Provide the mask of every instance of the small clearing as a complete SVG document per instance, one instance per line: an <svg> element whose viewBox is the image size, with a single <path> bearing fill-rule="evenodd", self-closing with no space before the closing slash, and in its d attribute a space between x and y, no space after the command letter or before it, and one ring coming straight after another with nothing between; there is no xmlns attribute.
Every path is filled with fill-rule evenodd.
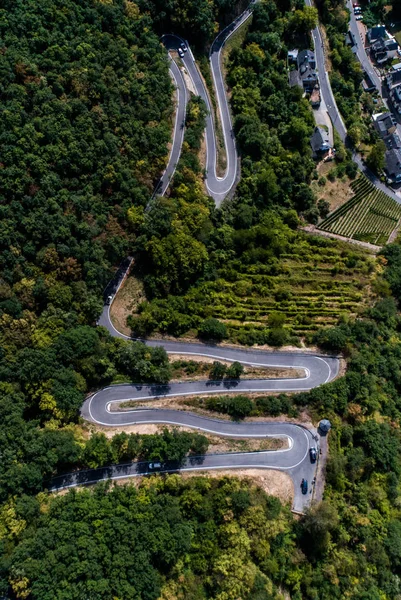
<svg viewBox="0 0 401 600"><path fill-rule="evenodd" d="M252 468L254 469L223 469L195 472L182 472L181 475L184 479L191 477L204 477L211 478L234 477L242 480L246 480L262 489L266 494L278 497L284 504L292 504L294 493L293 483L289 475L280 471Z"/></svg>
<svg viewBox="0 0 401 600"><path fill-rule="evenodd" d="M172 368L172 382L179 381L195 381L207 378L210 372L211 366L215 361L213 358L193 355L182 355L170 354L169 358ZM260 379L301 378L305 376L305 372L301 369L268 367L244 366L244 372L240 379ZM222 360L216 361L230 367L231 362Z"/></svg>
<svg viewBox="0 0 401 600"><path fill-rule="evenodd" d="M115 328L120 332L126 335L130 335L131 331L126 322L128 316L133 313L136 312L138 305L146 299L142 282L135 277L130 275L121 287L110 307L110 318Z"/></svg>
<svg viewBox="0 0 401 600"><path fill-rule="evenodd" d="M277 497L285 504L292 505L294 494L294 488L290 476L282 472L273 470L252 468L254 469L220 469L205 471L181 471L179 475L164 475L164 477L179 477L185 479L192 477L203 477L216 479L220 479L226 477L234 477L238 479L246 481L262 489L266 494ZM113 485L132 485L136 487L140 486L142 482L142 477L137 476L130 478L124 478L119 480L113 481ZM70 490L66 489L54 493L58 495L65 495ZM78 486L76 490L85 489L86 486ZM160 477L160 475L154 475L151 477Z"/></svg>
<svg viewBox="0 0 401 600"><path fill-rule="evenodd" d="M197 93L192 80L188 73L184 67L180 67L181 72L183 76L185 83L186 86L189 92L193 93L197 97Z"/></svg>
<svg viewBox="0 0 401 600"><path fill-rule="evenodd" d="M273 451L281 449L288 448L288 440L285 438L274 438L270 437L260 438L250 438L246 439L240 438L233 438L215 435L199 430L199 433L207 438L209 442L209 446L207 454L220 453L240 452ZM106 437L110 439L115 435L122 432L129 434L136 433L141 435L160 434L164 429L184 431L194 433L198 431L193 428L182 426L171 426L164 424L150 424L137 424L114 428L99 426L91 427L91 434L100 431L105 434Z"/></svg>
<svg viewBox="0 0 401 600"><path fill-rule="evenodd" d="M337 208L342 205L352 197L354 193L350 185L351 181L348 177L344 176L343 178L337 178L333 181L327 179L328 174L334 167L333 162L321 162L318 167L319 178L324 177L326 178L325 185L319 185L318 181L313 181L311 186L318 199L322 198L330 203L330 212L334 211Z"/></svg>

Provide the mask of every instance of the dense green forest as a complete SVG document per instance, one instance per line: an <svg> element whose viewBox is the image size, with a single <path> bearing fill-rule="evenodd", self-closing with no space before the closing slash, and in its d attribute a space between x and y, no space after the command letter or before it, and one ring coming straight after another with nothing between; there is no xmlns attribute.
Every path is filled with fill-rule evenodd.
<svg viewBox="0 0 401 600"><path fill-rule="evenodd" d="M141 11L151 15L155 30L160 34L171 32L181 35L186 39L190 40L191 46L201 51L210 45L219 30L219 25L223 26L232 22L250 3L246 0L162 0L139 0L137 4Z"/></svg>
<svg viewBox="0 0 401 600"><path fill-rule="evenodd" d="M243 48L233 51L228 67L235 130L242 155L242 178L235 199L218 212L203 190L199 150L206 109L198 97L189 102L183 152L169 196L149 201L153 186L165 164L171 129L172 92L166 54L157 36L167 28L185 33L200 52L207 47L219 27L243 8L232 0L214 2L93 0L2 0L0 11L0 135L2 151L0 172L0 595L11 600L89 599L282 600L285 590L295 599L397 600L401 592L400 458L401 328L398 305L401 295L401 246L388 246L377 261L358 250L299 232L299 214L312 220L318 209L308 183L316 176L308 144L314 121L306 101L287 84L286 49L307 36L316 16L297 0L268 0L258 5ZM314 418L328 417L333 421L325 501L298 521L280 502L247 483L234 480L155 478L125 487L101 486L53 498L44 491L46 481L57 472L136 459L163 460L206 452L208 441L203 435L172 431L149 435L117 434L111 440L99 432L85 438L77 415L86 393L118 379L165 383L172 377L165 351L111 338L107 332L94 326L102 308L102 291L112 268L129 250L134 252L150 301L132 321L132 327L181 334L193 329L204 338L231 338L246 344L295 342L301 334L330 352L344 352L349 364L346 376L307 394L253 399L242 397L205 399L204 407L239 419L251 415L295 415L306 406ZM227 315L235 324L224 325Z"/></svg>
<svg viewBox="0 0 401 600"><path fill-rule="evenodd" d="M212 481L201 478L184 482L176 475L163 480L144 481L137 490L131 486L109 490L107 486L100 485L93 491L76 492L51 500L41 494L37 499L25 497L4 506L10 517L2 532L9 548L13 548L16 538L24 538L11 554L7 562L12 588L19 598L31 598L36 600L71 599L140 599L149 600L181 598L186 600L250 598L262 600L280 600L277 585L286 578L296 575L290 558L296 550L291 515L278 500L235 480Z"/></svg>
<svg viewBox="0 0 401 600"><path fill-rule="evenodd" d="M124 256L131 244L127 216L132 206L144 206L149 198L153 182L166 160L166 146L170 136L171 87L166 56L156 35L151 32L152 22L149 16L139 14L130 2L103 3L89 2L31 2L2 2L0 25L1 47L0 62L2 75L0 87L2 162L0 172L0 270L0 378L6 406L8 394L18 394L27 415L42 424L50 419L65 421L75 417L87 389L114 376L110 371L120 362L123 370L135 371L138 357L125 360L108 335L89 326L95 323L102 306L101 292L110 275L110 267ZM157 373L166 357L158 357L155 369L138 376L168 379L168 373Z"/></svg>

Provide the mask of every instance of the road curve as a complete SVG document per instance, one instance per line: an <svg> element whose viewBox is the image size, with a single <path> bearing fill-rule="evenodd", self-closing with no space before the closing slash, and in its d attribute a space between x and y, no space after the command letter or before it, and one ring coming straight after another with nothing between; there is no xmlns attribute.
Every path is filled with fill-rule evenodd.
<svg viewBox="0 0 401 600"><path fill-rule="evenodd" d="M238 157L230 112L221 65L221 55L223 47L232 34L251 17L253 1L250 6L232 23L222 31L218 35L212 44L209 56L211 70L224 140L227 164L224 176L220 177L217 174L217 144L212 106L206 86L197 66L192 52L187 42L177 35L169 34L163 35L162 40L168 51L177 50L184 41L188 49L181 60L186 72L190 78L196 92L203 100L207 106L208 112L206 119L206 148L207 152L205 184L208 192L218 206L233 189L237 181L238 167ZM179 132L183 132L182 126L185 119L182 114L181 99L179 94L178 101L178 108L171 152L167 169L162 177L161 195L165 193L175 169L181 149L182 143ZM172 62L175 66L173 75L178 89L185 85L182 74L176 63Z"/></svg>
<svg viewBox="0 0 401 600"><path fill-rule="evenodd" d="M309 463L309 448L316 445L317 437L314 432L295 424L271 422L267 423L235 423L223 420L211 419L187 412L162 409L143 409L124 411L110 411L111 404L132 400L150 400L154 398L193 394L268 392L305 391L330 381L338 375L339 363L337 358L298 352L294 353L277 352L194 343L153 340L146 340L148 346L163 346L168 353L204 356L218 360L238 361L244 364L262 367L281 367L304 370L304 377L296 379L264 379L252 380L187 382L164 385L133 384L112 386L102 389L85 401L80 413L86 420L108 426L124 426L137 423L160 423L180 425L223 436L238 437L285 437L288 441L288 448L279 451L242 453L218 454L190 458L179 465L166 464L163 471L241 468L258 468L282 470L291 476L294 486L294 510L301 511L310 503L311 495L302 495L299 485L302 477L312 481L316 465ZM189 47L182 61L198 95L202 97L210 111L206 122L207 167L206 186L218 206L236 184L238 159L228 103L221 68L221 51L229 36L251 16L250 8L218 35L211 48L210 61L227 154L227 168L224 177L218 178L216 171L217 153L214 123L208 94ZM177 87L177 112L172 147L168 164L156 191L164 194L174 173L181 152L187 99L186 87L182 73L170 56L170 71ZM50 490L72 487L105 479L116 479L146 474L149 464L141 462L71 473L54 478L49 485ZM106 288L105 297L116 294L133 260L128 258L114 280ZM129 338L115 329L110 318L110 306L105 306L98 323L116 337ZM176 36L166 35L162 40L169 50L176 49L182 40ZM326 73L327 89L338 112ZM317 29L313 36L321 36Z"/></svg>
<svg viewBox="0 0 401 600"><path fill-rule="evenodd" d="M304 391L332 380L338 375L339 362L336 357L321 356L305 353L270 352L261 350L193 343L158 340L146 340L148 346L163 346L168 353L198 355L263 367L270 366L303 369L304 377L297 379L281 379L188 382L159 385L127 384L107 387L87 398L81 410L82 417L87 421L111 427L122 427L139 423L167 424L187 427L207 433L236 438L284 438L285 446L282 450L271 451L213 454L187 458L180 464L169 461L163 465L163 472L241 469L255 468L282 471L291 478L294 489L293 511L304 512L312 498L312 482L316 474L316 464L311 463L309 456L310 447L319 447L316 431L291 423L281 422L245 422L241 423L204 417L190 412L166 409L139 408L135 410L111 411L111 405L130 400L141 401L170 396L234 392L238 393L272 391ZM49 482L48 489L54 491L98 482L104 480L117 480L149 474L149 462L136 462L73 472L55 477ZM106 294L115 295L122 284L132 262L130 256L121 266L112 282L108 285ZM97 325L105 327L114 337L130 339L115 329L110 318L110 306L105 306ZM304 496L301 491L300 484L303 478L309 481L309 492Z"/></svg>
<svg viewBox="0 0 401 600"><path fill-rule="evenodd" d="M277 366L304 370L304 377L297 379L273 379L187 382L158 385L131 384L111 386L100 390L86 400L81 410L81 415L85 420L109 427L122 427L139 423L153 423L183 426L217 435L242 438L263 437L286 438L288 447L280 451L215 454L189 458L179 465L167 463L162 472L174 472L178 470L196 470L254 468L281 470L291 477L294 487L293 509L302 513L310 503L312 496L301 494L300 483L302 478L313 481L316 465L309 461L309 448L317 445L316 432L291 423L265 422L252 422L238 423L225 420L211 419L190 412L164 409L141 408L134 410L112 411L111 406L128 400L141 401L170 396L235 392L240 393L272 391L305 391L332 380L338 375L339 363L338 358L302 353L270 352L261 350L229 347L198 343L178 342L159 340L145 340L148 346L163 346L168 353L198 355L262 367ZM148 472L148 463L140 462L72 473L54 478L49 485L50 491L87 484L106 479L117 479L143 475ZM130 339L115 329L110 318L110 306L105 306L98 324L104 327L115 337ZM118 290L126 274L126 269L120 269L116 279L108 287L109 291ZM132 261L127 261L128 268Z"/></svg>
<svg viewBox="0 0 401 600"><path fill-rule="evenodd" d="M315 464L310 463L309 454L309 448L316 445L316 438L314 433L305 428L289 423L249 423L241 424L210 419L176 411L160 411L175 414L181 423L183 415L188 417L188 426L198 429L232 437L265 437L284 438L287 442L282 450L220 454L211 454L187 458L181 464L170 461L164 464L163 472L168 473L180 471L192 471L232 469L247 469L252 468L284 471L292 479L294 486L294 496L293 509L302 513L311 501L311 494L303 495L300 488L300 483L303 478L307 479L310 485L315 475ZM102 480L115 480L149 474L149 462L137 462L82 471L78 471L53 478L48 487L49 491L56 491L80 485L95 483ZM160 422L166 423L166 418L161 417Z"/></svg>
<svg viewBox="0 0 401 600"><path fill-rule="evenodd" d="M180 157L184 134L185 121L188 98L187 90L183 76L178 66L169 53L170 74L177 92L176 103L176 111L174 127L172 144L167 166L160 180L155 192L163 196L166 192L173 176Z"/></svg>

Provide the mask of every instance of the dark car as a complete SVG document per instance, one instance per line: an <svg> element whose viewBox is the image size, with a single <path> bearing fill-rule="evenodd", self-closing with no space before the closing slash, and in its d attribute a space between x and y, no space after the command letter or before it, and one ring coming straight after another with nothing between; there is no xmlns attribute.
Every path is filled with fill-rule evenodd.
<svg viewBox="0 0 401 600"><path fill-rule="evenodd" d="M306 495L308 491L308 483L306 479L302 479L301 484L301 488L302 494Z"/></svg>
<svg viewBox="0 0 401 600"><path fill-rule="evenodd" d="M312 447L309 450L309 452L311 463L315 463L317 458L317 452L316 448Z"/></svg>
<svg viewBox="0 0 401 600"><path fill-rule="evenodd" d="M186 42L181 42L180 47L181 45L182 50L185 52L187 52L187 47L185 43Z"/></svg>
<svg viewBox="0 0 401 600"><path fill-rule="evenodd" d="M153 462L155 463L149 463L149 470L161 470L163 468L163 464L158 462Z"/></svg>

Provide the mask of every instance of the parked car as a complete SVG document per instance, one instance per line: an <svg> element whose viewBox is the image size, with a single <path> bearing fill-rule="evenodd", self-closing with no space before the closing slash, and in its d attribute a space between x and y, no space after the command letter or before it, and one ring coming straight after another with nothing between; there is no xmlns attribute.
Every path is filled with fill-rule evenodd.
<svg viewBox="0 0 401 600"><path fill-rule="evenodd" d="M178 53L181 58L185 57L184 56L184 51L180 48L178 48Z"/></svg>
<svg viewBox="0 0 401 600"><path fill-rule="evenodd" d="M161 470L163 468L163 464L158 462L153 462L155 463L149 463L148 467L150 471L151 470Z"/></svg>
<svg viewBox="0 0 401 600"><path fill-rule="evenodd" d="M114 296L111 295L107 296L105 303L106 305L110 305L112 301L113 297Z"/></svg>
<svg viewBox="0 0 401 600"><path fill-rule="evenodd" d="M361 21L363 18L364 17L360 14L355 17L356 19L356 21Z"/></svg>
<svg viewBox="0 0 401 600"><path fill-rule="evenodd" d="M362 9L359 7L355 7L354 10L354 14L357 15L362 13Z"/></svg>
<svg viewBox="0 0 401 600"><path fill-rule="evenodd" d="M185 43L186 42L181 42L180 47L181 45L182 50L185 52L187 51L187 47Z"/></svg>
<svg viewBox="0 0 401 600"><path fill-rule="evenodd" d="M301 484L301 488L302 494L306 495L308 491L308 483L306 479L302 479Z"/></svg>
<svg viewBox="0 0 401 600"><path fill-rule="evenodd" d="M309 450L309 452L311 463L315 463L317 458L317 453L316 448L312 447Z"/></svg>

